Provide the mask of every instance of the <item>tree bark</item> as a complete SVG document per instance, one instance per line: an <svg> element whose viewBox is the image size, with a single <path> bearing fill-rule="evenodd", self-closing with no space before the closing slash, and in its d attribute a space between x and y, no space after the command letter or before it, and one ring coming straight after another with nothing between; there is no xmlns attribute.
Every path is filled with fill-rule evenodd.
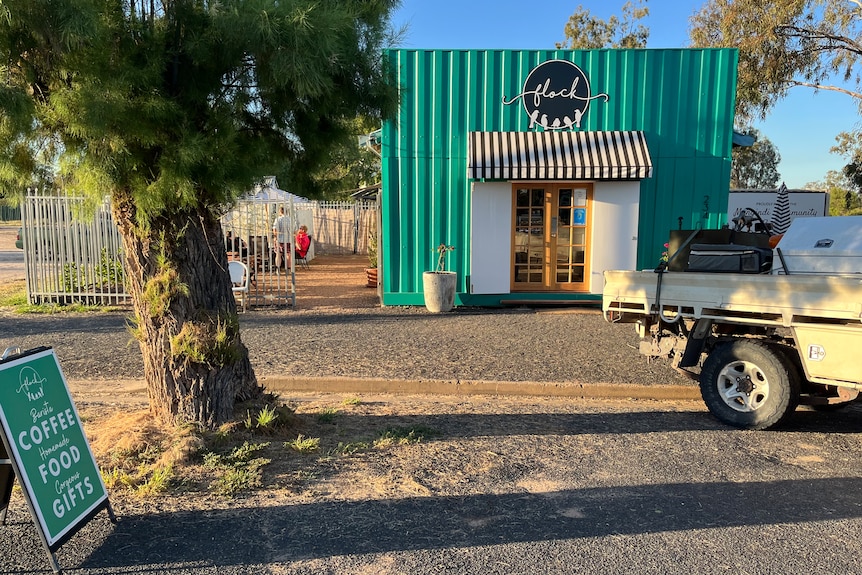
<svg viewBox="0 0 862 575"><path fill-rule="evenodd" d="M222 231L218 218L205 207L164 214L143 226L137 221L135 205L131 197L118 194L113 198L113 210L125 247L126 275L135 313L133 331L141 347L151 413L164 422L195 422L209 428L231 419L235 402L259 397L264 390L258 384L245 346L240 337L236 303L232 292Z"/></svg>

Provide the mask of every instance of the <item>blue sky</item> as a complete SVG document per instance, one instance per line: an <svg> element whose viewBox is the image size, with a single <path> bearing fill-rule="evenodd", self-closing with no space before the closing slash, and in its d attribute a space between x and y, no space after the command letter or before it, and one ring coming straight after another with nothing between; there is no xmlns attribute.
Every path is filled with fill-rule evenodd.
<svg viewBox="0 0 862 575"><path fill-rule="evenodd" d="M595 16L606 19L613 14L621 15L625 0L535 0L531 2L508 0L404 0L392 19L396 26L407 26L407 32L399 46L420 49L547 49L563 39L563 29L570 15L581 5ZM846 162L843 157L828 152L839 132L853 129L859 121L859 114L851 97L840 94L795 88L790 96L776 106L765 121L757 122L754 126L774 144L781 156L779 167L781 178L789 188L800 188L811 182L823 181L828 170L840 170ZM699 0L653 0L647 3L651 15L642 22L651 30L647 48L675 48L688 46L688 19L703 2Z"/></svg>

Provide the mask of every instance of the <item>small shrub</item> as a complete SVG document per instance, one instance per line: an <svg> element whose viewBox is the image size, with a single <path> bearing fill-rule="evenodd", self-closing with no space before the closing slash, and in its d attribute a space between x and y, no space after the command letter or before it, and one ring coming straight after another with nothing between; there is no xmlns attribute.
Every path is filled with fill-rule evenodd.
<svg viewBox="0 0 862 575"><path fill-rule="evenodd" d="M301 453L308 453L319 450L320 445L320 438L314 438L306 437L301 434L295 439L284 443L284 447L289 448Z"/></svg>
<svg viewBox="0 0 862 575"><path fill-rule="evenodd" d="M84 273L79 274L77 263L71 262L63 265L62 280L61 278L62 284L61 291L68 293L80 291L81 285L86 283L86 279L83 274Z"/></svg>
<svg viewBox="0 0 862 575"><path fill-rule="evenodd" d="M258 452L268 447L270 443L253 443L245 442L240 446L235 448L229 453L224 455L211 452L204 454L204 466L219 473L218 477L211 483L210 487L216 494L231 497L241 492L250 490L260 486L262 482L263 467L271 462L270 458L256 457Z"/></svg>
<svg viewBox="0 0 862 575"><path fill-rule="evenodd" d="M270 460L264 459L256 459L248 462L244 466L226 468L221 476L212 483L211 487L216 494L228 497L232 497L239 493L251 490L261 486L262 482L262 467L270 462Z"/></svg>

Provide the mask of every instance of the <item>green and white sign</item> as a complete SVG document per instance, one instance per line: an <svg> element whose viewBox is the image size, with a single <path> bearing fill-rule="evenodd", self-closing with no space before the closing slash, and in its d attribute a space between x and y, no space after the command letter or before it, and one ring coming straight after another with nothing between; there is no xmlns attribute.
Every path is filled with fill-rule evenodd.
<svg viewBox="0 0 862 575"><path fill-rule="evenodd" d="M16 472L49 547L76 531L79 524L87 521L94 513L107 504L107 492L83 430L80 418L69 393L67 384L53 350L48 349L0 363L0 422L12 461L17 463Z"/></svg>

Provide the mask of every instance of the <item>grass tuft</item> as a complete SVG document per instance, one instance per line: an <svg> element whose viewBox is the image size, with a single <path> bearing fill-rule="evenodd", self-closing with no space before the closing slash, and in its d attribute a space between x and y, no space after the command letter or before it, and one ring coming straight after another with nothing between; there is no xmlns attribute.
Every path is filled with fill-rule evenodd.
<svg viewBox="0 0 862 575"><path fill-rule="evenodd" d="M300 453L310 453L319 450L320 446L320 438L314 438L306 437L301 434L295 439L284 443L284 447L292 449Z"/></svg>
<svg viewBox="0 0 862 575"><path fill-rule="evenodd" d="M247 441L225 454L209 452L204 455L204 467L217 472L218 477L210 484L211 489L218 495L232 497L242 492L249 491L262 485L263 467L270 463L271 459L255 456L261 451L269 447L270 443L251 443Z"/></svg>
<svg viewBox="0 0 862 575"><path fill-rule="evenodd" d="M319 412L317 416L317 420L321 423L328 424L332 424L339 412L334 408L328 407L323 409Z"/></svg>
<svg viewBox="0 0 862 575"><path fill-rule="evenodd" d="M390 427L383 431L378 439L374 440L374 446L380 448L389 447L395 445L403 445L422 442L426 437L439 435L439 432L425 426L413 426L411 427Z"/></svg>

